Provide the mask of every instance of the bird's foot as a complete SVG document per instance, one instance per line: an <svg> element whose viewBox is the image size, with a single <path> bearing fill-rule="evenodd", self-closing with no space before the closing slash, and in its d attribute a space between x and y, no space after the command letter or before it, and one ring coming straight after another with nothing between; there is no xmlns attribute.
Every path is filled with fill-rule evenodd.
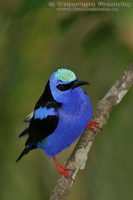
<svg viewBox="0 0 133 200"><path fill-rule="evenodd" d="M92 128L92 126L96 128L103 130L99 127L101 126L98 126L98 123L93 121L90 121L87 126L86 128L90 129L90 130L94 131L94 128Z"/></svg>
<svg viewBox="0 0 133 200"><path fill-rule="evenodd" d="M54 160L57 166L60 173L67 178L69 177L69 178L73 180L72 177L67 171L72 171L72 169L64 167L63 169L62 165L61 167L55 157L53 157Z"/></svg>
<svg viewBox="0 0 133 200"><path fill-rule="evenodd" d="M63 168L63 167L59 165L58 168L59 172L67 178L68 176L71 180L72 178L72 176L66 171L72 171L72 169L67 168Z"/></svg>

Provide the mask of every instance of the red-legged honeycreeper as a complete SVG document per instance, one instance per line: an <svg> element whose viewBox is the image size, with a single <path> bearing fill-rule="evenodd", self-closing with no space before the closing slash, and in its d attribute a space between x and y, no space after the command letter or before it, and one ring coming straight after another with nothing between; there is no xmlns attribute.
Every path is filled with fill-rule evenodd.
<svg viewBox="0 0 133 200"><path fill-rule="evenodd" d="M72 169L61 167L54 156L60 153L63 149L67 148L81 135L83 131L86 127L94 130L91 126L99 128L96 124L96 122L90 122L92 115L92 106L89 98L87 94L83 90L80 86L85 85L89 85L89 83L85 81L78 81L76 76L71 70L65 69L59 69L55 72L54 72L48 81L44 91L35 106L34 110L25 120L25 122L29 122L29 126L19 135L19 138L24 138L22 137L28 136L27 140L25 144L25 148L17 160L18 161L26 154L31 150L38 148L42 149L47 156L53 158L61 174L72 179L71 175L67 171Z"/></svg>

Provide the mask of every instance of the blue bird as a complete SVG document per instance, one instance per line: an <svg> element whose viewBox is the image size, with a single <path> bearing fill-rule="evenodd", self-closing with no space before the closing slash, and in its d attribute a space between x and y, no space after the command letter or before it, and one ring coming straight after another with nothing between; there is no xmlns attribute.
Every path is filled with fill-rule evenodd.
<svg viewBox="0 0 133 200"><path fill-rule="evenodd" d="M48 157L53 158L61 174L72 179L71 175L66 171L71 171L71 169L61 167L57 161L55 157L58 154L64 149L69 147L82 133L86 127L92 130L94 130L91 126L99 128L96 124L96 122L90 122L92 115L92 105L90 100L87 94L83 90L80 86L85 85L89 85L89 83L85 81L78 81L76 75L70 70L62 68L53 73L47 83L45 89L43 93L36 104L34 110L25 120L25 122L29 122L29 126L19 135L19 138L24 138L22 137L29 136L25 144L25 148L19 157L16 162L20 160L20 159L32 149L41 148Z"/></svg>

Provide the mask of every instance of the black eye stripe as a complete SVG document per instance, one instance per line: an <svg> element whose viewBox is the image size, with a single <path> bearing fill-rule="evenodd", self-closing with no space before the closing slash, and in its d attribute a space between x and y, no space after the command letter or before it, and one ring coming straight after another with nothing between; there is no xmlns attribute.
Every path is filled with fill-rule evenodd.
<svg viewBox="0 0 133 200"><path fill-rule="evenodd" d="M72 82L68 84L60 84L56 86L60 91L65 91L71 89L74 84L75 81ZM76 81L77 81L77 80L76 79Z"/></svg>

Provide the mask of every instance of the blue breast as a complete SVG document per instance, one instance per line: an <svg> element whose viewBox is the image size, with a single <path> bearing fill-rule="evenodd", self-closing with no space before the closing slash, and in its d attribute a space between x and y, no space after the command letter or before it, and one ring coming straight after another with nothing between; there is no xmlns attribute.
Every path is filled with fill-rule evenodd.
<svg viewBox="0 0 133 200"><path fill-rule="evenodd" d="M79 87L72 90L71 94L66 101L67 103L62 104L62 107L58 110L59 122L54 132L48 136L48 137L37 144L38 148L42 148L45 153L50 157L54 156L59 153L64 149L69 147L82 133L83 131L86 127L90 120L92 116L92 106L89 98L87 94L85 94L81 87Z"/></svg>

